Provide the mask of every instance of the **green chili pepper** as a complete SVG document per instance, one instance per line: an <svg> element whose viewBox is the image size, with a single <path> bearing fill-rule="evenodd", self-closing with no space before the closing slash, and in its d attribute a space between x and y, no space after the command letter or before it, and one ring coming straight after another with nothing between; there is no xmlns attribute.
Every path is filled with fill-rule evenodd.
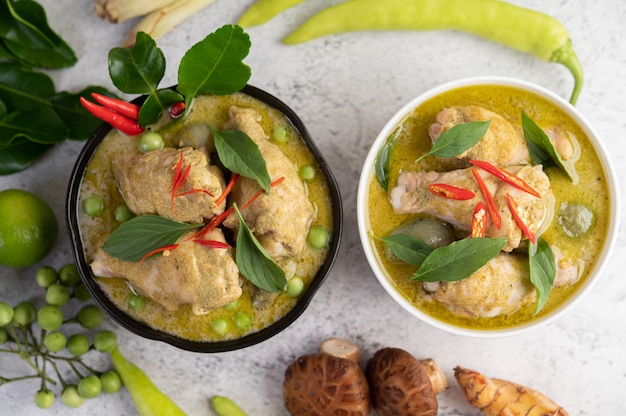
<svg viewBox="0 0 626 416"><path fill-rule="evenodd" d="M127 360L120 352L117 347L111 354L111 358L115 369L130 393L138 410L139 416L155 416L159 415L178 416L184 416L186 415L173 401L157 388L142 370L132 363Z"/></svg>
<svg viewBox="0 0 626 416"><path fill-rule="evenodd" d="M283 11L304 1L305 0L258 0L246 10L239 20L237 24L243 28L262 24L270 20Z"/></svg>
<svg viewBox="0 0 626 416"><path fill-rule="evenodd" d="M457 30L467 32L504 45L523 52L532 54L545 61L558 63L567 67L574 77L575 84L570 99L570 104L575 104L583 84L583 74L582 67L572 47L571 40L566 28L556 19L540 12L520 7L498 0L349 0L320 11L283 40L286 44L296 44L306 42L315 38L332 34L364 30Z"/></svg>
<svg viewBox="0 0 626 416"><path fill-rule="evenodd" d="M226 397L222 396L215 396L211 398L211 403L216 413L220 416L247 416L247 414L236 404L230 399Z"/></svg>

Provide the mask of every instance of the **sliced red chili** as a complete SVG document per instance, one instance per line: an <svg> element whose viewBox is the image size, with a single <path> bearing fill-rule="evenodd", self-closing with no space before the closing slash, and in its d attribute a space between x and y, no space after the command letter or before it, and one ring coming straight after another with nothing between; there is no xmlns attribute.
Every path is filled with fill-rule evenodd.
<svg viewBox="0 0 626 416"><path fill-rule="evenodd" d="M478 185L484 200L491 219L497 229L501 229L501 216L498 209L493 197L489 191L486 184L477 169L472 169L472 174L473 174Z"/></svg>
<svg viewBox="0 0 626 416"><path fill-rule="evenodd" d="M98 103L107 108L125 116L134 120L138 120L139 116L140 106L126 101L114 98L93 92L91 95Z"/></svg>
<svg viewBox="0 0 626 416"><path fill-rule="evenodd" d="M486 231L487 226L488 216L487 210L484 203L481 200L476 206L472 216L472 220L469 238L474 238L478 237L479 238L485 237Z"/></svg>
<svg viewBox="0 0 626 416"><path fill-rule="evenodd" d="M528 227L521 218L518 212L518 206L511 195L508 193L506 193L507 203L510 210L515 221L526 237L535 245L536 239L534 233L532 233Z"/></svg>
<svg viewBox="0 0 626 416"><path fill-rule="evenodd" d="M178 118L184 113L185 107L185 103L181 101L181 102L174 103L169 109L169 114L171 118Z"/></svg>
<svg viewBox="0 0 626 416"><path fill-rule="evenodd" d="M529 185L522 179L515 175L497 167L488 162L479 160L470 160L470 163L480 168L497 177L507 183L536 197L541 198L541 195L533 188Z"/></svg>
<svg viewBox="0 0 626 416"><path fill-rule="evenodd" d="M172 186L170 200L173 214L175 214L175 206L174 201L179 187L181 182L180 179L182 175L182 168L184 153L180 152L179 160L174 167L174 174L172 178Z"/></svg>
<svg viewBox="0 0 626 416"><path fill-rule="evenodd" d="M102 107L82 97L79 98L79 99L84 108L96 117L112 126L125 134L133 136L142 133L145 129L137 123L137 121L131 119L106 107Z"/></svg>
<svg viewBox="0 0 626 416"><path fill-rule="evenodd" d="M435 195L441 197L449 199L460 200L468 200L475 197L475 193L468 189L447 184L436 183L428 185L428 190Z"/></svg>
<svg viewBox="0 0 626 416"><path fill-rule="evenodd" d="M225 200L227 196L232 190L235 184L239 179L241 175L236 173L232 175L230 180L223 192L215 203L216 206L218 206Z"/></svg>
<svg viewBox="0 0 626 416"><path fill-rule="evenodd" d="M161 247L151 251L143 256L139 261L138 264L141 264L143 261L151 256L160 252L164 252L169 251L176 249L179 245L180 244L171 244L173 245L169 245Z"/></svg>
<svg viewBox="0 0 626 416"><path fill-rule="evenodd" d="M209 248L215 248L226 249L231 247L230 245L224 242L219 241L215 240L210 240L194 239L193 242Z"/></svg>

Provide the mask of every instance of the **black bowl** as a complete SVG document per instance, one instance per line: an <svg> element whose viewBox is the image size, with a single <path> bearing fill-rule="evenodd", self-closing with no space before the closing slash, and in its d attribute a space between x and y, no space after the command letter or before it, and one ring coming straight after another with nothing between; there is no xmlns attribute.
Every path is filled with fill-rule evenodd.
<svg viewBox="0 0 626 416"><path fill-rule="evenodd" d="M330 237L328 254L322 266L313 279L307 290L300 298L295 306L283 317L271 325L261 330L238 339L210 342L191 341L153 328L133 318L117 307L108 297L96 282L86 259L78 221L80 186L87 167L96 149L111 129L110 125L102 124L87 141L76 162L71 175L66 203L66 216L76 264L81 278L96 303L116 322L130 331L145 338L165 342L179 348L194 352L215 353L241 349L269 339L289 326L305 311L313 297L330 272L338 253L342 232L342 205L338 185L332 173L299 117L283 102L270 94L248 84L242 92L259 100L283 113L290 121L300 134L309 150L315 157L329 187L333 214L333 231ZM141 103L146 97L140 97L133 102Z"/></svg>

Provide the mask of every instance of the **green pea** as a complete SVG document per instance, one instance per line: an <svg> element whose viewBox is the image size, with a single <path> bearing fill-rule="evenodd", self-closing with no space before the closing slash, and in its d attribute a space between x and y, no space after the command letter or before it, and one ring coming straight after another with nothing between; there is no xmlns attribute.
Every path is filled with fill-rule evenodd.
<svg viewBox="0 0 626 416"><path fill-rule="evenodd" d="M14 324L21 326L25 326L29 325L35 321L37 314L36 310L32 303L27 301L21 301L13 310L14 312L12 320Z"/></svg>
<svg viewBox="0 0 626 416"><path fill-rule="evenodd" d="M76 334L71 336L67 341L67 345L66 345L68 352L72 355L76 357L85 354L90 348L89 339L83 334Z"/></svg>
<svg viewBox="0 0 626 416"><path fill-rule="evenodd" d="M283 144L288 142L289 138L289 133L286 127L282 125L279 125L274 128L271 135L272 140L277 143Z"/></svg>
<svg viewBox="0 0 626 416"><path fill-rule="evenodd" d="M0 345L4 343L8 340L8 335L7 331L3 328L0 328Z"/></svg>
<svg viewBox="0 0 626 416"><path fill-rule="evenodd" d="M329 237L327 230L324 228L319 226L315 226L310 229L307 237L307 241L310 246L315 249L322 249L326 247L328 243Z"/></svg>
<svg viewBox="0 0 626 416"><path fill-rule="evenodd" d="M229 329L229 324L227 320L223 318L215 318L211 323L211 327L215 333L216 333L221 336L225 335L228 331Z"/></svg>
<svg viewBox="0 0 626 416"><path fill-rule="evenodd" d="M58 306L51 305L47 305L38 310L37 322L41 328L47 331L55 331L62 325L63 321L63 314L61 310Z"/></svg>
<svg viewBox="0 0 626 416"><path fill-rule="evenodd" d="M239 311L241 312L237 312L234 318L235 324L238 329L242 331L246 330L251 326L252 322L252 317L249 313Z"/></svg>
<svg viewBox="0 0 626 416"><path fill-rule="evenodd" d="M47 266L42 266L37 272L36 276L36 280L37 284L41 287L46 288L53 284L57 282L59 276L57 272L54 268Z"/></svg>
<svg viewBox="0 0 626 416"><path fill-rule="evenodd" d="M92 195L83 200L82 206L84 213L93 218L101 216L104 210L104 200L98 196Z"/></svg>
<svg viewBox="0 0 626 416"><path fill-rule="evenodd" d="M67 338L63 333L56 331L48 333L45 337L43 341L46 348L51 352L58 352L65 348L67 344Z"/></svg>
<svg viewBox="0 0 626 416"><path fill-rule="evenodd" d="M55 397L54 393L49 390L39 390L34 397L34 401L37 407L44 409L50 408L54 402Z"/></svg>
<svg viewBox="0 0 626 416"><path fill-rule="evenodd" d="M298 297L302 294L304 287L304 282L302 278L298 276L293 276L289 281L287 285L287 294L292 297Z"/></svg>
<svg viewBox="0 0 626 416"><path fill-rule="evenodd" d="M117 221L121 223L125 222L135 217L135 215L126 205L122 204L117 207L116 208L114 212L114 216Z"/></svg>
<svg viewBox="0 0 626 416"><path fill-rule="evenodd" d="M80 276L78 272L77 266L73 263L69 263L61 267L59 271L59 278L62 284L69 286L75 286L80 283Z"/></svg>
<svg viewBox="0 0 626 416"><path fill-rule="evenodd" d="M228 311L236 310L238 305L238 300L236 300L224 305L224 309Z"/></svg>
<svg viewBox="0 0 626 416"><path fill-rule="evenodd" d="M164 141L162 136L157 132L148 132L143 134L138 143L138 148L140 152L145 153L163 148L164 146Z"/></svg>
<svg viewBox="0 0 626 416"><path fill-rule="evenodd" d="M316 173L315 167L311 165L305 165L299 168L299 175L302 180L309 183L313 181L315 179Z"/></svg>
<svg viewBox="0 0 626 416"><path fill-rule="evenodd" d="M78 313L77 318L79 322L84 328L89 329L94 329L98 327L102 322L104 318L104 314L100 308L94 305L87 305L80 309Z"/></svg>
<svg viewBox="0 0 626 416"><path fill-rule="evenodd" d="M78 393L81 397L88 399L97 397L101 392L102 388L101 379L97 376L92 374L81 379L79 382L77 387Z"/></svg>
<svg viewBox="0 0 626 416"><path fill-rule="evenodd" d="M145 298L141 296L136 294L132 294L130 297L129 302L129 307L133 310L138 311L144 308L145 304Z"/></svg>
<svg viewBox="0 0 626 416"><path fill-rule="evenodd" d="M121 379L117 372L111 370L104 373L100 376L101 386L102 384L102 390L104 393L111 394L115 393L121 389L122 383Z"/></svg>
<svg viewBox="0 0 626 416"><path fill-rule="evenodd" d="M8 304L4 302L0 302L0 326L3 326L11 322L14 316L14 309Z"/></svg>
<svg viewBox="0 0 626 416"><path fill-rule="evenodd" d="M73 385L70 385L65 388L62 393L61 398L62 402L69 408L77 408L81 406L84 402L84 398L80 396L78 392L77 387Z"/></svg>
<svg viewBox="0 0 626 416"><path fill-rule="evenodd" d="M64 306L68 302L70 297L70 293L67 287L58 283L50 285L47 289L45 297L47 303L51 305L60 306Z"/></svg>
<svg viewBox="0 0 626 416"><path fill-rule="evenodd" d="M113 351L117 346L117 337L115 333L111 331L105 330L97 332L94 338L94 348L99 351L105 353L109 353Z"/></svg>
<svg viewBox="0 0 626 416"><path fill-rule="evenodd" d="M79 283L74 289L73 294L76 299L80 301L85 302L91 300L91 295L86 287L83 283Z"/></svg>

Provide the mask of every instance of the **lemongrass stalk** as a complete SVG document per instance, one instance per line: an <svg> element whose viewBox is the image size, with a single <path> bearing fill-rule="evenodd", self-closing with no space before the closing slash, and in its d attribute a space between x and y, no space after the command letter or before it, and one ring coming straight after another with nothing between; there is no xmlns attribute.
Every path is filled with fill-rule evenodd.
<svg viewBox="0 0 626 416"><path fill-rule="evenodd" d="M94 9L96 15L113 23L117 23L136 17L145 15L164 7L176 0L97 0Z"/></svg>
<svg viewBox="0 0 626 416"><path fill-rule="evenodd" d="M214 2L214 0L176 0L166 6L147 15L129 32L122 46L127 47L131 46L135 43L136 34L141 31L147 33L155 40L169 32L182 22L197 12Z"/></svg>

